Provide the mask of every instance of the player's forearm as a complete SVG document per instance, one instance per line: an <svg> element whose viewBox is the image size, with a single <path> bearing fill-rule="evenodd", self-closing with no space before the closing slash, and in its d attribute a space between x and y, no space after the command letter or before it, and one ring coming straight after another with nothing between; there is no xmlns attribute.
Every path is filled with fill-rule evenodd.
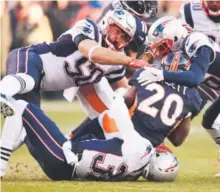
<svg viewBox="0 0 220 192"><path fill-rule="evenodd" d="M78 47L81 53L86 57L92 61L96 63L110 65L108 64L115 65L129 65L132 59L129 57L125 55L120 52L113 51L107 48L106 48L99 46L99 44L93 40L90 40L86 39L88 40L83 40L83 41L79 43Z"/></svg>
<svg viewBox="0 0 220 192"><path fill-rule="evenodd" d="M194 87L199 85L204 79L204 77L208 70L209 64L211 60L211 56L212 50L209 48L205 46L203 46L198 50L197 55L196 57L192 57L190 61L191 61L191 66L189 70L190 71L176 72L164 71L164 80L169 82L173 82L179 84L186 85L184 86Z"/></svg>
<svg viewBox="0 0 220 192"><path fill-rule="evenodd" d="M96 49L91 56L91 60L94 62L101 64L105 64L118 65L129 65L130 61L131 63L132 58L125 55L120 52L113 51L107 48L101 47L100 47Z"/></svg>
<svg viewBox="0 0 220 192"><path fill-rule="evenodd" d="M164 71L164 80L168 82L175 82L173 83L184 85L189 87L193 87L197 86L202 82L203 78L203 77L199 75L200 76L196 76L193 72L188 71L186 72L172 72Z"/></svg>

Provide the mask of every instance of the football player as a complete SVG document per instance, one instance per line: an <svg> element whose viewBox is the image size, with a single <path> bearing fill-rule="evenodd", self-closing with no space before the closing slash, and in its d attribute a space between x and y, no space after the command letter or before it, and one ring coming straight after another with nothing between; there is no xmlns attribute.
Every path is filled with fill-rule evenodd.
<svg viewBox="0 0 220 192"><path fill-rule="evenodd" d="M118 108L118 106L122 97L115 95L114 101L108 112L115 121L120 131L120 137L115 137L108 140L99 140L90 135L85 135L82 137L75 140L68 141L60 131L56 124L48 118L40 108L33 104L30 104L23 100L16 101L11 98L10 102L15 106L16 112L22 116L22 122L27 134L25 142L31 154L39 164L48 177L53 180L71 180L76 179L99 180L111 181L112 180L132 180L136 179L142 174L144 169L148 164L154 152L153 146L148 140L141 137L134 129L129 116L128 110L125 104ZM15 136L19 136L23 128L18 126L8 127ZM2 113L6 116L9 114L5 111ZM119 116L126 121L117 121L120 120ZM131 139L135 140L131 145L130 141ZM3 154L7 156L8 152L7 151Z"/></svg>
<svg viewBox="0 0 220 192"><path fill-rule="evenodd" d="M149 51L155 59L159 59L166 55L170 52L182 51L185 55L189 57L191 63L190 67L188 71L184 71L176 72L174 66L173 71L167 71L159 70L155 68L147 68L142 72L138 78L138 80L142 85L146 85L153 82L159 81L163 81L172 82L184 85L190 87L194 87L199 85L204 79L204 77L208 70L209 66L215 59L216 53L213 44L205 34L197 32L188 33L187 29L183 26L181 21L180 21L174 17L166 16L159 19L154 23L152 25L149 31L148 36L149 44L150 44L148 49Z"/></svg>
<svg viewBox="0 0 220 192"><path fill-rule="evenodd" d="M199 2L195 3L195 2L186 3L181 7L180 12L180 19L185 23L189 24L194 31L198 31L203 33L209 36L211 40L215 42L216 58L210 66L208 70L207 76L204 82L200 87L203 92L207 93L207 100L214 101L218 96L220 92L220 64L219 66L220 58L220 5L220 1L206 0L202 0L199 4ZM217 145L220 151L220 129L215 128L211 125L215 125L212 123L219 121L218 124L220 123L220 119L213 119L217 115L215 110L219 108L216 100L208 110L204 116L203 121L203 125ZM220 173L216 175L218 176L220 175ZM207 90L206 86L209 88Z"/></svg>
<svg viewBox="0 0 220 192"><path fill-rule="evenodd" d="M7 102L7 97L13 96L17 99L22 99L40 106L40 91L53 91L62 90L74 86L82 86L89 83L97 83L104 76L112 80L114 79L119 80L124 77L124 66L129 65L133 67L141 67L149 63L140 60L134 59L123 54L123 50L126 45L131 42L138 28L139 19L135 18L129 12L118 9L107 13L102 22L98 25L89 19L85 19L78 22L71 29L66 32L56 41L49 44L43 43L17 49L10 53L7 60L7 74L0 83L2 96L1 99L1 110L6 109L8 115L13 115L13 106ZM13 149L13 144L8 139L11 133L7 127L11 127L15 125L21 126L20 116L15 114L12 118L8 117L4 126L2 136L2 144L1 157L3 157L2 154ZM1 159L1 165L7 165L8 156Z"/></svg>
<svg viewBox="0 0 220 192"><path fill-rule="evenodd" d="M64 96L68 101L73 102L75 95L80 102L82 107L86 113L88 117L82 124L87 122L91 119L96 118L99 114L105 110L110 106L112 101L111 96L113 93L111 86L114 90L120 87L129 88L127 78L124 77L119 80L121 81L114 81L118 78L116 73L110 73L109 77L113 77L113 81L109 78L107 82L105 78L102 78L100 82L95 84L82 86L79 89L75 88L71 88L64 91ZM97 21L97 22L102 23L105 16L107 14L111 11L118 8L123 9L128 11L136 17L145 20L151 17L156 16L158 5L157 1L153 0L148 1L144 0L136 1L112 0L106 7L101 15ZM142 53L146 46L147 41L146 36L147 38L148 27L145 22L140 22L138 26L138 30L137 30L133 39L125 48L125 53L133 58L139 57ZM126 68L131 72L134 70ZM111 87L107 84L110 83Z"/></svg>

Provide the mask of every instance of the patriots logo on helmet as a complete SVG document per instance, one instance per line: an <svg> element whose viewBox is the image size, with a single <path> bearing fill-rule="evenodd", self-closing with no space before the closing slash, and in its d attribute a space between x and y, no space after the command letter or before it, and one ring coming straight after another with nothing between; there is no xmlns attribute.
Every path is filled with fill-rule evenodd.
<svg viewBox="0 0 220 192"><path fill-rule="evenodd" d="M158 25L153 33L154 36L158 36L162 38L162 33L165 26L165 25L170 21L172 20L168 20L163 22Z"/></svg>

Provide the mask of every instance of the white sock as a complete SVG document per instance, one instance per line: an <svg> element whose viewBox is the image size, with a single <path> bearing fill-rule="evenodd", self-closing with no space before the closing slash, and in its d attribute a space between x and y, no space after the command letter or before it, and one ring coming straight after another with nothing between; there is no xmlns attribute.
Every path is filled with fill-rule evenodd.
<svg viewBox="0 0 220 192"><path fill-rule="evenodd" d="M31 91L34 87L35 83L33 78L29 75L21 73L18 73L14 75L8 75L4 77L0 83L0 89L2 94L6 94L5 95L10 97L13 96L18 93L25 93Z"/></svg>
<svg viewBox="0 0 220 192"><path fill-rule="evenodd" d="M130 141L134 140L134 138L138 138L140 139L142 138L135 130L129 114L128 109L124 101L123 97L117 95L113 102L112 101L112 106L110 107L109 114L113 117L118 128L122 138L124 141L125 142L131 143Z"/></svg>
<svg viewBox="0 0 220 192"><path fill-rule="evenodd" d="M15 95L15 94L19 93L22 88L22 84L24 83L20 83L23 81L21 81L14 75L8 75L4 77L0 83L0 89L2 94L6 94L5 95L10 97Z"/></svg>
<svg viewBox="0 0 220 192"><path fill-rule="evenodd" d="M135 170L137 170L146 165L149 161L153 152L153 147L151 143L146 139L144 138L138 133L135 130L132 122L127 108L122 97L120 96L116 96L109 111L112 117L113 117L118 128L122 138L124 142L122 145L122 153L124 161L125 162L127 163L128 167L128 171L131 172ZM147 149L148 146L150 148L147 155L146 156Z"/></svg>
<svg viewBox="0 0 220 192"><path fill-rule="evenodd" d="M27 102L20 100L21 101L12 100L11 98L12 103L15 107L16 108L16 112L15 115L6 118L3 128L2 132L1 147L1 151L0 155L1 159L0 166L1 166L0 170L1 174L1 177L4 176L7 168L7 163L15 146L18 140L19 139L20 139L23 127L22 120L22 116L21 116L27 104Z"/></svg>

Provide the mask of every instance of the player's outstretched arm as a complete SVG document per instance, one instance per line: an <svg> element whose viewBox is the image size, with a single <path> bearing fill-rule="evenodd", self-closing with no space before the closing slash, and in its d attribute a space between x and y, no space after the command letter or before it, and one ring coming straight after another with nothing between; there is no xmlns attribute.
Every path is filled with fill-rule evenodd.
<svg viewBox="0 0 220 192"><path fill-rule="evenodd" d="M127 56L120 52L114 51L110 49L103 47L100 46L96 41L88 39L81 41L78 46L79 51L86 57L91 61L97 63L105 65L127 65L131 67L138 68L139 68L150 65L149 64L149 63L145 61L136 59L132 59L131 57Z"/></svg>

